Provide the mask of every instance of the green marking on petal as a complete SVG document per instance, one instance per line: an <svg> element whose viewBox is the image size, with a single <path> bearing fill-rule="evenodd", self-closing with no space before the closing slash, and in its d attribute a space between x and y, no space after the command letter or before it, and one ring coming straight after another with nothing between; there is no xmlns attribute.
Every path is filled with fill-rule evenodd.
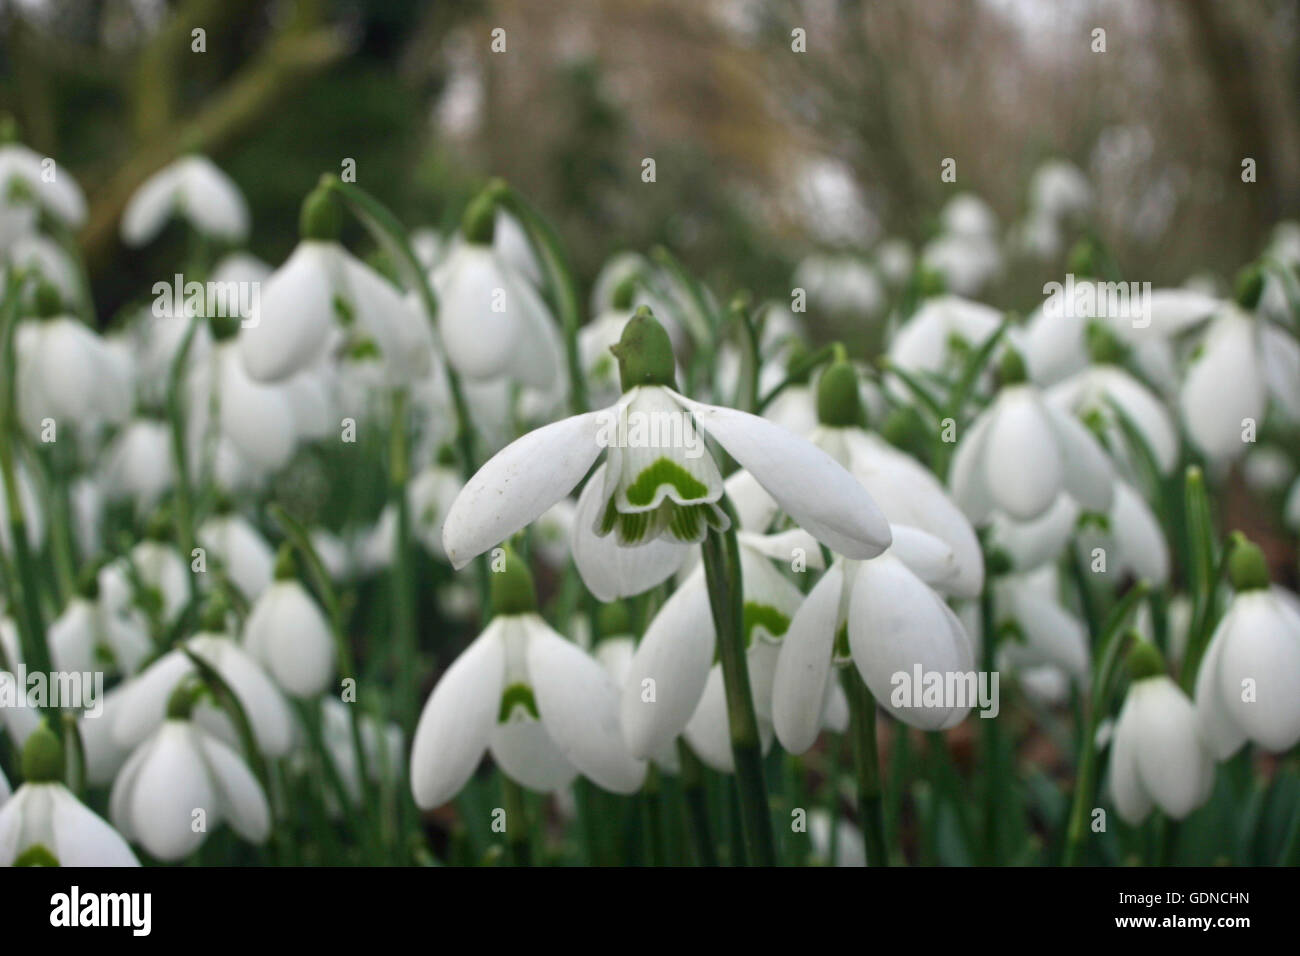
<svg viewBox="0 0 1300 956"><path fill-rule="evenodd" d="M746 647L751 646L753 642L753 632L756 627L762 627L772 638L781 638L788 629L791 619L774 607L754 602L745 602L743 606L742 626Z"/></svg>
<svg viewBox="0 0 1300 956"><path fill-rule="evenodd" d="M833 657L836 661L847 662L852 660L846 621L839 629L835 636Z"/></svg>
<svg viewBox="0 0 1300 956"><path fill-rule="evenodd" d="M12 865L16 867L59 867L60 863L54 855L42 844L33 844L15 859Z"/></svg>
<svg viewBox="0 0 1300 956"><path fill-rule="evenodd" d="M702 499L708 494L708 488L678 464L662 456L641 472L625 493L629 504L640 507L649 506L661 485L669 485L677 492L680 499L687 501Z"/></svg>
<svg viewBox="0 0 1300 956"><path fill-rule="evenodd" d="M516 708L521 707L534 719L541 719L532 689L527 684L515 683L505 688L502 695L498 718L498 723L508 723Z"/></svg>

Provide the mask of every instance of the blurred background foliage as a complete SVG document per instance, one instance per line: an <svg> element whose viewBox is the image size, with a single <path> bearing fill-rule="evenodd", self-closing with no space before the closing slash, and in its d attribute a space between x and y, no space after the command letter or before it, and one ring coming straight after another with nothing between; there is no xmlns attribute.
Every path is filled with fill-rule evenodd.
<svg viewBox="0 0 1300 956"><path fill-rule="evenodd" d="M408 225L451 229L467 196L490 175L505 175L555 220L585 281L613 251L665 243L721 289L787 297L792 264L815 247L865 250L886 234L920 242L934 232L937 210L956 190L973 190L988 200L1006 228L1024 211L1029 173L1049 156L1071 159L1093 179L1098 199L1097 229L1129 279L1170 285L1207 270L1224 279L1261 250L1273 222L1297 215L1300 195L1300 72L1297 67L1298 0L597 0L0 0L0 110L15 116L24 142L66 164L87 190L93 209L82 238L103 320L173 271L181 232L128 257L115 233L123 203L144 177L187 148L206 152L227 169L248 195L255 222L251 250L274 265L293 247L300 200L320 173L355 158L359 182L401 211ZM1032 307L1050 274L1012 271L1000 291L1003 306ZM940 182L943 158L957 159L958 184ZM1242 157L1258 161L1258 182L1241 182ZM791 51L791 30L806 30L807 53ZM490 52L491 30L505 29L506 52ZM206 53L191 52L191 30L205 30ZM641 182L645 157L655 158L657 182ZM1093 29L1106 30L1106 53L1093 52Z"/></svg>

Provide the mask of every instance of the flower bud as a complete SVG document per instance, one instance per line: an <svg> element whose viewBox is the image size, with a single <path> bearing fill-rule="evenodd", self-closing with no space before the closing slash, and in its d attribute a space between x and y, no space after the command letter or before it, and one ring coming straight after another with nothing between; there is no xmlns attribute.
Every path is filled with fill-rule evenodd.
<svg viewBox="0 0 1300 956"><path fill-rule="evenodd" d="M832 363L821 375L817 386L816 407L820 424L833 427L865 426L865 414L861 402L857 374L851 363L843 359Z"/></svg>
<svg viewBox="0 0 1300 956"><path fill-rule="evenodd" d="M493 615L517 615L537 612L537 599L532 576L526 564L509 546L504 546L504 567L499 571L494 569L490 576L489 595Z"/></svg>
<svg viewBox="0 0 1300 956"><path fill-rule="evenodd" d="M301 208L300 221L300 237L304 240L337 242L341 233L343 224L343 212L339 201L331 189L324 186L318 186L307 196Z"/></svg>
<svg viewBox="0 0 1300 956"><path fill-rule="evenodd" d="M23 747L21 762L22 773L25 781L32 784L62 782L64 774L64 748L59 738L50 728L47 722L43 722L31 733Z"/></svg>
<svg viewBox="0 0 1300 956"><path fill-rule="evenodd" d="M622 388L625 392L642 385L658 385L671 388L675 386L675 363L670 338L647 306L641 306L625 325L619 342L609 348L618 360Z"/></svg>
<svg viewBox="0 0 1300 956"><path fill-rule="evenodd" d="M1262 550L1240 532L1236 532L1231 538L1227 572L1230 582L1236 591L1268 589L1270 585L1268 565Z"/></svg>
<svg viewBox="0 0 1300 956"><path fill-rule="evenodd" d="M1126 664L1133 680L1137 681L1152 677L1162 676L1166 673L1165 662L1159 650L1152 643L1141 638L1134 631L1130 636L1134 638L1133 645L1126 656Z"/></svg>

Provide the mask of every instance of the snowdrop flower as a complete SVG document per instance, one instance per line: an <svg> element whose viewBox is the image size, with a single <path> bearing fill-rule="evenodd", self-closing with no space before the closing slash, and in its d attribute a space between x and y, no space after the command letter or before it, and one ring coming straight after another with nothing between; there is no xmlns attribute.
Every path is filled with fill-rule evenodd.
<svg viewBox="0 0 1300 956"><path fill-rule="evenodd" d="M1165 674L1163 659L1151 643L1139 642L1129 654L1129 668L1134 678L1114 727L1110 761L1110 789L1120 817L1132 826L1141 823L1155 806L1173 819L1182 819L1206 801L1213 787L1214 759L1198 734L1195 708L1184 692Z"/></svg>
<svg viewBox="0 0 1300 956"><path fill-rule="evenodd" d="M260 533L243 517L233 512L223 511L206 520L197 531L197 538L208 553L208 559L219 562L224 572L247 600L253 601L267 589L273 578L275 561L273 552Z"/></svg>
<svg viewBox="0 0 1300 956"><path fill-rule="evenodd" d="M1060 599L1060 579L1055 565L1049 565L1029 573L1000 576L994 583L994 623L1007 636L999 642L999 665L1023 675L1042 668L1049 668L1062 674L1069 680L1083 686L1087 684L1090 671L1090 656L1088 632L1083 622L1063 605ZM968 605L971 612L964 621L977 653L982 650L985 637L980 628L980 617L974 605Z"/></svg>
<svg viewBox="0 0 1300 956"><path fill-rule="evenodd" d="M1277 754L1289 750L1300 738L1300 696L1295 692L1300 683L1300 610L1287 601L1280 589L1270 588L1266 562L1258 546L1242 538L1235 538L1229 560L1229 577L1236 593L1211 637L1198 670L1195 691L1198 722L1204 738L1219 759L1226 759L1248 741Z"/></svg>
<svg viewBox="0 0 1300 956"><path fill-rule="evenodd" d="M559 377L563 355L559 336L546 305L531 283L491 245L495 228L492 196L486 194L473 202L467 211L463 227L466 241L454 248L434 272L433 281L440 300L440 332L449 363L467 379L486 380L505 378L532 388L549 389Z"/></svg>
<svg viewBox="0 0 1300 956"><path fill-rule="evenodd" d="M111 501L129 500L133 502L138 513L144 513L154 507L175 482L174 466L171 454L171 434L166 422L153 418L137 417L124 427L106 449L103 474L105 492Z"/></svg>
<svg viewBox="0 0 1300 956"><path fill-rule="evenodd" d="M961 236L972 237L995 238L998 230L997 218L990 206L983 200L972 193L960 193L948 201L940 212L940 221L943 229L948 233Z"/></svg>
<svg viewBox="0 0 1300 956"><path fill-rule="evenodd" d="M216 827L225 822L242 838L257 845L264 842L270 834L271 816L268 801L258 781L239 754L189 718L203 689L197 682L186 681L169 697L166 719L130 756L116 779L110 797L110 818L125 836L144 847L153 856L164 861L180 861L198 849Z"/></svg>
<svg viewBox="0 0 1300 956"><path fill-rule="evenodd" d="M200 631L178 648L167 652L127 685L113 721L113 736L120 746L135 747L151 735L166 719L169 698L179 684L196 673L196 667L185 651L192 653L210 665L229 686L248 717L259 749L269 757L281 757L288 753L293 741L293 719L288 704L275 684L255 660L225 633L224 609L213 600L204 610ZM193 708L194 720L230 743L238 740L234 726L224 712L205 698Z"/></svg>
<svg viewBox="0 0 1300 956"><path fill-rule="evenodd" d="M891 523L914 527L941 539L952 551L958 570L947 590L959 597L977 597L982 589L984 572L982 552L972 526L938 481L922 464L865 429L865 413L860 396L857 374L850 364L839 360L826 369L818 381L816 405L819 425L809 439L847 469L863 485Z"/></svg>
<svg viewBox="0 0 1300 956"><path fill-rule="evenodd" d="M468 483L449 510L442 535L446 552L457 568L531 522L574 488L608 447L600 501L585 513L580 500L577 523L595 517L594 529L599 536L615 535L620 545L634 548L662 538L687 544L702 541L710 528L725 528L729 521L718 503L724 491L721 476L699 433L705 430L770 493L796 523L837 552L858 558L877 555L889 542L889 527L863 488L824 452L772 423L746 413L693 401L673 390L674 362L668 336L644 308L627 325L617 351L625 393L616 406L562 420L527 434L490 459Z"/></svg>
<svg viewBox="0 0 1300 956"><path fill-rule="evenodd" d="M169 623L175 620L187 604L189 596L189 570L174 548L164 537L170 530L162 520L156 520L150 523L149 537L135 545L130 554L130 563L143 586L155 592L161 601L161 610L164 620ZM120 575L126 582L130 580L123 566L110 565L106 570L109 577ZM131 585L124 583L121 589L129 591ZM101 588L106 583L101 575ZM117 587L111 581L108 587Z"/></svg>
<svg viewBox="0 0 1300 956"><path fill-rule="evenodd" d="M322 736L349 795L356 801L362 799L361 779L350 724L353 716L349 711L352 706L330 695L321 696ZM359 716L362 748L369 779L376 782L386 779L394 779L402 774L405 749L403 735L400 727L392 723L383 726L374 718L368 715Z"/></svg>
<svg viewBox="0 0 1300 956"><path fill-rule="evenodd" d="M1179 395L1179 404L1184 425L1191 440L1208 456L1219 461L1232 460L1242 455L1249 447L1243 436L1246 420L1261 422L1267 407L1267 392L1258 344L1256 323L1239 309L1229 308L1213 322L1200 346L1200 353L1188 370Z"/></svg>
<svg viewBox="0 0 1300 956"><path fill-rule="evenodd" d="M1086 214L1092 206L1092 189L1087 179L1077 166L1065 160L1053 159L1044 163L1035 171L1030 184L1030 201L1032 208L1056 220L1076 218Z"/></svg>
<svg viewBox="0 0 1300 956"><path fill-rule="evenodd" d="M39 233L30 233L14 240L4 255L8 262L0 263L0 278L7 278L7 269L11 266L17 267L29 274L34 274L54 287L65 301L75 301L81 293L77 267L59 244Z"/></svg>
<svg viewBox="0 0 1300 956"><path fill-rule="evenodd" d="M802 753L812 745L824 721L833 684L832 666L855 665L877 702L905 723L928 730L950 729L966 717L970 706L921 706L895 699L895 674L912 675L917 666L925 673L968 673L974 670L973 648L963 626L935 589L957 571L951 550L938 539L915 529L894 526L894 547L873 561L836 561L815 586L792 619L781 648L773 681L773 721L778 738L790 753Z"/></svg>
<svg viewBox="0 0 1300 956"><path fill-rule="evenodd" d="M195 366L187 382L189 396L188 441L192 460L200 460L205 439L215 427L218 442L227 442L247 466L262 472L277 470L287 463L294 450L296 439L294 413L282 387L262 384L250 377L241 358L243 340L252 329L245 329L242 335L235 321L216 320L211 323L215 344L208 359ZM216 403L215 419L210 409Z"/></svg>
<svg viewBox="0 0 1300 956"><path fill-rule="evenodd" d="M68 227L76 229L85 221L87 209L85 199L81 189L65 168L55 166L53 159L42 156L20 143L0 143L0 214L7 218L22 210L29 210L33 219L38 206ZM30 226L22 232L31 232ZM54 175L47 175L47 171L53 171Z"/></svg>
<svg viewBox="0 0 1300 956"><path fill-rule="evenodd" d="M897 288L902 286L911 274L914 266L914 257L910 244L901 238L883 240L875 249L875 260L877 269L891 287Z"/></svg>
<svg viewBox="0 0 1300 956"><path fill-rule="evenodd" d="M427 809L445 804L461 790L489 749L505 775L531 789L548 793L563 787L579 772L607 790L627 794L639 789L645 774L645 764L629 756L620 732L617 689L601 665L550 628L537 613L532 579L522 561L507 549L503 569L491 574L493 617L488 626L444 674L423 709L413 743L410 774L416 804Z"/></svg>
<svg viewBox="0 0 1300 956"><path fill-rule="evenodd" d="M231 178L203 155L189 155L176 160L156 172L139 187L127 203L121 221L121 237L128 246L141 246L155 238L172 216L184 218L198 232L205 236L231 243L243 242L249 232L249 212L242 193Z"/></svg>
<svg viewBox="0 0 1300 956"><path fill-rule="evenodd" d="M617 687L621 688L626 686L638 642L633 636L622 632L627 630L626 610L620 602L602 607L602 630L606 630L605 623L609 615L605 613L614 608L622 609L624 619L623 626L615 629L616 633L601 638L592 650L592 656L606 669ZM676 775L680 770L680 762L675 743L671 743L656 751L649 759L666 772Z"/></svg>
<svg viewBox="0 0 1300 956"><path fill-rule="evenodd" d="M120 367L101 338L77 319L63 313L58 293L49 284L42 284L37 291L38 318L21 321L15 332L17 363L17 398L21 419L31 434L40 434L47 418L64 427L87 428L100 424L121 422L129 415L132 399L130 382L121 375Z"/></svg>
<svg viewBox="0 0 1300 956"><path fill-rule="evenodd" d="M1013 348L1007 350L1002 363L1002 389L962 436L953 459L950 481L954 497L974 524L985 524L996 509L1020 520L1029 520L1046 512L1061 493L1067 492L1089 511L1107 511L1112 500L1114 476L1109 458L1084 426L1049 403L1035 387L1025 382L1023 362Z"/></svg>
<svg viewBox="0 0 1300 956"><path fill-rule="evenodd" d="M660 608L636 650L622 685L621 717L624 736L633 755L648 758L670 746L683 732L702 761L720 772L732 772L731 739L721 667L714 662L717 640L704 569L697 567ZM780 642L804 596L773 567L754 536L742 532L740 548L747 662L756 714L764 746L771 742L771 686Z"/></svg>
<svg viewBox="0 0 1300 956"><path fill-rule="evenodd" d="M496 253L535 286L540 286L543 278L541 265L538 261L525 229L511 213L498 206L495 211L492 244Z"/></svg>
<svg viewBox="0 0 1300 956"><path fill-rule="evenodd" d="M927 243L921 253L922 264L928 269L942 276L946 288L961 296L974 296L1002 270L1002 259L995 240L985 236L948 233L939 236Z"/></svg>
<svg viewBox="0 0 1300 956"><path fill-rule="evenodd" d="M23 748L22 766L25 783L6 801L0 801L0 866L132 867L140 865L126 842L110 825L82 804L63 784L64 753L61 743L48 726L43 725L28 738Z"/></svg>
<svg viewBox="0 0 1300 956"><path fill-rule="evenodd" d="M309 698L325 692L334 673L336 651L329 624L320 608L297 579L292 551L283 549L277 560L274 583L264 590L252 605L244 625L243 648L263 666L280 687L294 697Z"/></svg>
<svg viewBox="0 0 1300 956"><path fill-rule="evenodd" d="M1113 449L1129 448L1115 406L1129 419L1145 441L1162 473L1169 474L1178 460L1178 434L1164 403L1139 381L1115 364L1097 364L1048 389L1046 396L1049 402L1062 411L1080 418L1094 417L1105 428L1106 444ZM1130 463L1129 474L1135 471Z"/></svg>
<svg viewBox="0 0 1300 956"><path fill-rule="evenodd" d="M153 650L146 622L138 612L120 616L100 600L98 577L90 577L82 593L73 596L60 614L49 626L47 640L56 668L61 671L86 673L102 670L106 662L110 662L127 675L135 674Z"/></svg>
<svg viewBox="0 0 1300 956"><path fill-rule="evenodd" d="M304 202L301 224L302 240L287 261L263 284L256 322L248 322L239 337L239 352L245 372L255 383L281 382L317 364L341 343L351 348L369 347L378 352L389 384L408 384L428 375L433 363L433 337L429 319L382 276L350 254L338 241L342 226L342 209L328 189L317 189Z"/></svg>
<svg viewBox="0 0 1300 956"><path fill-rule="evenodd" d="M964 364L966 353L979 350L1001 325L1003 318L1000 312L988 306L955 296L947 295L928 299L898 331L891 342L887 353L890 363L910 372L941 374L957 371Z"/></svg>

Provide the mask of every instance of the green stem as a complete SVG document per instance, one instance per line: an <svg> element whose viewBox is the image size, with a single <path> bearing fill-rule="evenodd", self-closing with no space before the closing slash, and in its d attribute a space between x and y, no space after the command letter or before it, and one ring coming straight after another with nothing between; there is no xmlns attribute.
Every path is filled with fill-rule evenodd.
<svg viewBox="0 0 1300 956"><path fill-rule="evenodd" d="M731 525L725 533L710 531L702 546L703 559L725 688L728 718L746 849L746 857L751 865L772 866L776 864L773 833L765 783L759 732L750 685L743 628L743 587L736 534L738 520L724 495L722 507L730 513Z"/></svg>
<svg viewBox="0 0 1300 956"><path fill-rule="evenodd" d="M532 866L532 858L525 799L522 788L505 774L501 772L501 780L504 794L506 817L507 839L515 866Z"/></svg>
<svg viewBox="0 0 1300 956"><path fill-rule="evenodd" d="M854 665L841 668L841 681L850 706L850 732L856 770L859 820L864 838L869 866L889 866L884 834L883 801L876 730L876 703ZM832 830L831 840L836 842L837 834Z"/></svg>
<svg viewBox="0 0 1300 956"><path fill-rule="evenodd" d="M1094 649L1096 663L1092 679L1092 698L1082 739L1074 795L1068 819L1062 865L1073 866L1079 862L1087 832L1088 809L1093 799L1097 773L1097 729L1106 711L1111 691L1127 642L1121 631L1130 614L1147 595L1149 589L1145 582L1139 582L1125 596L1114 609L1102 633L1097 637Z"/></svg>
<svg viewBox="0 0 1300 956"><path fill-rule="evenodd" d="M197 316L192 319L169 370L165 401L166 415L170 426L173 461L176 477L174 496L175 523L178 547L187 570L191 566L195 544L195 528L189 469L180 396L185 369L192 343L202 319ZM198 578L190 570L187 576L190 594L190 609L197 609L199 598Z"/></svg>
<svg viewBox="0 0 1300 956"><path fill-rule="evenodd" d="M411 523L407 487L410 467L406 415L406 391L400 388L393 394L389 457L390 500L396 515L395 553L392 574L395 639L394 643L398 690L398 712L404 726L412 726L416 714L417 680L417 645Z"/></svg>
<svg viewBox="0 0 1300 956"><path fill-rule="evenodd" d="M716 850L711 830L710 817L704 777L704 767L684 739L679 737L677 747L681 768L681 783L688 821L690 842L698 865L710 867L719 865Z"/></svg>

